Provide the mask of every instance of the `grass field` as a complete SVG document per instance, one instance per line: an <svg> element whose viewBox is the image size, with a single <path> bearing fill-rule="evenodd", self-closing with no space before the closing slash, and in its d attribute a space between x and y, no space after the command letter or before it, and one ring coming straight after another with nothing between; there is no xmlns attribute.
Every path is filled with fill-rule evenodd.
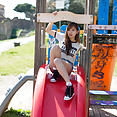
<svg viewBox="0 0 117 117"><path fill-rule="evenodd" d="M17 75L21 73L26 73L29 69L34 67L34 42L28 42L30 43L20 46L18 46L2 53L0 56L0 75ZM48 46L48 35L46 35L46 41L45 41L47 48ZM48 48L46 52L47 54L48 52ZM11 40L7 40L5 41L9 41Z"/></svg>
<svg viewBox="0 0 117 117"><path fill-rule="evenodd" d="M0 75L18 75L18 74L27 72L29 69L34 67L34 42L30 42L30 43L20 46L13 48L7 51L2 53L0 57Z"/></svg>

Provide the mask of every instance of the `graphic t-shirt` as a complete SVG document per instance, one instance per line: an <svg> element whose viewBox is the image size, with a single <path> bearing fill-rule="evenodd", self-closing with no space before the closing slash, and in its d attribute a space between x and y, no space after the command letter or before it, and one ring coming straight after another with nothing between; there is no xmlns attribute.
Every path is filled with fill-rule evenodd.
<svg viewBox="0 0 117 117"><path fill-rule="evenodd" d="M70 51L69 50L69 55L67 55L67 53L65 43L65 34L64 33L56 32L56 37L55 37L59 42L59 46L61 49L61 58L63 58L70 61L70 62L74 63L75 59L75 57L79 51L80 50L82 49L83 45L78 42L72 42L72 47Z"/></svg>

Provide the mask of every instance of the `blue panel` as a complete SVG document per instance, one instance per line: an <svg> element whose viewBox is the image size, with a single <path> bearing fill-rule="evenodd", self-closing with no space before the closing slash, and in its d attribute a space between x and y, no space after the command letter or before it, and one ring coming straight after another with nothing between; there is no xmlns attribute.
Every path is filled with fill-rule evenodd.
<svg viewBox="0 0 117 117"><path fill-rule="evenodd" d="M52 46L50 42L50 39L51 41L54 37L49 34L49 41L48 54L48 65L50 61L50 50ZM57 26L54 24L53 23L52 30L56 30L57 32Z"/></svg>
<svg viewBox="0 0 117 117"><path fill-rule="evenodd" d="M99 8L98 21L98 25L108 25L108 21L109 9L109 0L99 0ZM106 34L109 32L106 30L98 30L98 34Z"/></svg>
<svg viewBox="0 0 117 117"><path fill-rule="evenodd" d="M79 59L79 54L77 54L74 64L74 66L77 66L79 61L78 57Z"/></svg>
<svg viewBox="0 0 117 117"><path fill-rule="evenodd" d="M75 66L77 66L79 61L79 53L78 53L75 60L74 65ZM79 28L79 39L80 37L80 26Z"/></svg>
<svg viewBox="0 0 117 117"><path fill-rule="evenodd" d="M52 30L56 30L57 32L57 26L54 24L53 23ZM54 37L49 34L49 38L53 38Z"/></svg>
<svg viewBox="0 0 117 117"><path fill-rule="evenodd" d="M113 5L113 12L112 25L117 25L117 0L114 0ZM117 34L117 30L114 31L113 29L112 34Z"/></svg>
<svg viewBox="0 0 117 117"><path fill-rule="evenodd" d="M62 25L60 28L60 32L63 33L65 33L67 26L68 25Z"/></svg>

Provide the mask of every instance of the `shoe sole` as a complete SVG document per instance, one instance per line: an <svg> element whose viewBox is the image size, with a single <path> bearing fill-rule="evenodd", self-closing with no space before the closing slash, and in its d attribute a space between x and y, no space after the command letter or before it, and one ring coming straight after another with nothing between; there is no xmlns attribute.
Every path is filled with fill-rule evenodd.
<svg viewBox="0 0 117 117"><path fill-rule="evenodd" d="M68 99L63 99L66 101L71 100L74 96L76 94L73 93L72 97Z"/></svg>
<svg viewBox="0 0 117 117"><path fill-rule="evenodd" d="M57 81L55 80L50 80L50 82L55 83Z"/></svg>

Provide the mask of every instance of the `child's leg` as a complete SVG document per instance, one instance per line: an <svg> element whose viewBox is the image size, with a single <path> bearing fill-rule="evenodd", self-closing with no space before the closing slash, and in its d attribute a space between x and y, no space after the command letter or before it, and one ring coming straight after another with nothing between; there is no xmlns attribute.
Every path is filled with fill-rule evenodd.
<svg viewBox="0 0 117 117"><path fill-rule="evenodd" d="M72 66L68 63L60 58L55 58L54 61L54 63L58 71L66 82L66 83L69 82L70 82L69 74L72 72Z"/></svg>
<svg viewBox="0 0 117 117"><path fill-rule="evenodd" d="M70 81L69 74L70 74L72 70L72 65L71 67L70 63L68 63L60 58L55 58L54 60L54 64L55 64L57 69L63 78L66 82L66 89L65 93L64 100L70 100L74 95L74 89L72 83Z"/></svg>
<svg viewBox="0 0 117 117"><path fill-rule="evenodd" d="M50 60L49 67L52 72L53 72L53 67L55 67L56 69L56 67L54 63L54 59L57 58L61 58L61 51L58 45L55 45L55 46L51 48L50 55Z"/></svg>

